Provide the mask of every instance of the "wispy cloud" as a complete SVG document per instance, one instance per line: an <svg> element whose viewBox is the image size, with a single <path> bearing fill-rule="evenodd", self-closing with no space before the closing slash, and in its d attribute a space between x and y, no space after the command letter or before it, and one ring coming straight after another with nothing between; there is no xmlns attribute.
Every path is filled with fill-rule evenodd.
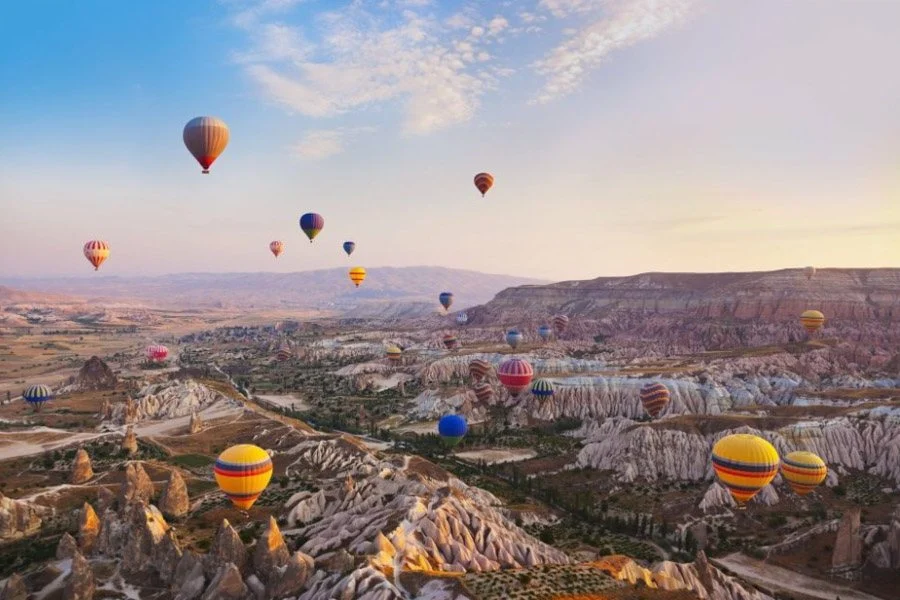
<svg viewBox="0 0 900 600"><path fill-rule="evenodd" d="M614 51L655 37L667 29L682 22L696 4L695 0L541 0L540 5L559 18L579 13L579 19L584 19L583 14L599 12L599 16L587 24L571 33L569 39L557 46L534 65L537 71L547 79L535 100L539 103L546 103L556 98L569 94L579 87L588 71L597 67Z"/></svg>
<svg viewBox="0 0 900 600"><path fill-rule="evenodd" d="M293 154L303 159L323 159L338 154L343 151L346 142L361 134L374 132L377 128L371 127L363 127L349 128L345 127L328 130L317 130L309 132L296 144L292 148Z"/></svg>

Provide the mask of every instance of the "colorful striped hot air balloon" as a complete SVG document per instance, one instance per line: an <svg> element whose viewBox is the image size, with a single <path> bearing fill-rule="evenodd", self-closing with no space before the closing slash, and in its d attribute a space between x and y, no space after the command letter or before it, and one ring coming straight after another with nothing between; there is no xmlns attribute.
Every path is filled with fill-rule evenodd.
<svg viewBox="0 0 900 600"><path fill-rule="evenodd" d="M806 310L801 314L800 321L801 325L805 328L809 335L813 334L823 326L825 322L825 317L823 313L817 310Z"/></svg>
<svg viewBox="0 0 900 600"><path fill-rule="evenodd" d="M670 401L670 393L667 387L661 383L656 382L649 383L642 387L640 391L640 398L643 408L651 418L657 418L664 410Z"/></svg>
<svg viewBox="0 0 900 600"><path fill-rule="evenodd" d="M466 312L461 312L456 315L456 323L461 326L467 325L468 321L468 316Z"/></svg>
<svg viewBox="0 0 900 600"><path fill-rule="evenodd" d="M354 284L358 288L363 281L365 280L366 276L366 269L362 267L354 267L349 270L348 274L350 279Z"/></svg>
<svg viewBox="0 0 900 600"><path fill-rule="evenodd" d="M552 324L555 331L558 336L565 332L567 328L569 321L569 317L565 315L560 314L553 317L552 320Z"/></svg>
<svg viewBox="0 0 900 600"><path fill-rule="evenodd" d="M284 242L277 240L270 242L269 246L271 253L277 258L283 253L284 249Z"/></svg>
<svg viewBox="0 0 900 600"><path fill-rule="evenodd" d="M165 345L153 344L147 347L146 354L148 361L153 362L162 362L167 359L169 352L168 348Z"/></svg>
<svg viewBox="0 0 900 600"><path fill-rule="evenodd" d="M489 404L494 396L494 389L488 382L481 382L473 386L473 391L478 401L485 404Z"/></svg>
<svg viewBox="0 0 900 600"><path fill-rule="evenodd" d="M448 333L443 336L443 343L448 350L456 349L458 346L458 340L457 336L451 333Z"/></svg>
<svg viewBox="0 0 900 600"><path fill-rule="evenodd" d="M483 379L490 373L492 366L490 362L480 359L473 359L468 366L468 371L471 378L476 381L479 381Z"/></svg>
<svg viewBox="0 0 900 600"><path fill-rule="evenodd" d="M451 415L446 415L439 420L438 425L438 432L445 444L451 447L457 445L463 438L467 431L467 423L464 417L455 414Z"/></svg>
<svg viewBox="0 0 900 600"><path fill-rule="evenodd" d="M324 218L320 215L316 213L306 213L300 217L299 222L300 227L312 243L313 239L319 234L324 227Z"/></svg>
<svg viewBox="0 0 900 600"><path fill-rule="evenodd" d="M105 241L99 240L92 240L85 243L83 247L83 252L88 261L93 265L96 271L109 256L110 250L109 244Z"/></svg>
<svg viewBox="0 0 900 600"><path fill-rule="evenodd" d="M523 335L516 329L511 329L505 334L505 339L508 344L512 349L516 349L523 339Z"/></svg>
<svg viewBox="0 0 900 600"><path fill-rule="evenodd" d="M42 384L28 386L23 395L23 399L34 407L38 411L44 403L51 399L53 395L50 387Z"/></svg>
<svg viewBox="0 0 900 600"><path fill-rule="evenodd" d="M445 291L439 294L439 301L445 310L448 310L451 305L452 305L454 297L453 293Z"/></svg>
<svg viewBox="0 0 900 600"><path fill-rule="evenodd" d="M402 350L397 346L392 344L387 347L385 351L385 355L388 360L392 362L399 362L402 358Z"/></svg>
<svg viewBox="0 0 900 600"><path fill-rule="evenodd" d="M289 345L283 344L279 346L276 352L276 360L280 362L285 362L293 358L293 353Z"/></svg>
<svg viewBox="0 0 900 600"><path fill-rule="evenodd" d="M254 503L267 486L271 478L273 469L272 461L268 453L263 449L251 444L239 444L229 448L220 454L215 463L214 474L219 487L231 500L234 506L247 511Z"/></svg>
<svg viewBox="0 0 900 600"><path fill-rule="evenodd" d="M770 483L777 473L779 464L779 456L774 446L759 436L748 434L733 434L720 439L712 448L712 461L714 470L719 480L729 491L735 500L740 503L747 502L763 488Z"/></svg>
<svg viewBox="0 0 900 600"><path fill-rule="evenodd" d="M552 383L547 379L542 378L533 382L531 389L532 395L540 399L550 398L554 393L554 389Z"/></svg>
<svg viewBox="0 0 900 600"><path fill-rule="evenodd" d="M541 338L545 342L549 340L552 334L552 328L548 325L541 325L538 329L538 334Z"/></svg>
<svg viewBox="0 0 900 600"><path fill-rule="evenodd" d="M185 126L183 132L183 140L186 147L202 167L202 173L208 174L210 167L225 149L229 141L230 134L227 125L221 120L215 117L203 116L190 120Z"/></svg>
<svg viewBox="0 0 900 600"><path fill-rule="evenodd" d="M809 493L826 479L827 473L827 467L824 461L816 454L806 451L794 451L783 457L781 467L781 475L798 495L803 496Z"/></svg>
<svg viewBox="0 0 900 600"><path fill-rule="evenodd" d="M494 177L489 173L483 172L475 175L474 180L475 187L480 191L483 197L490 190L494 182Z"/></svg>
<svg viewBox="0 0 900 600"><path fill-rule="evenodd" d="M530 363L525 360L517 358L511 358L503 362L497 370L498 378L513 398L517 397L519 393L527 388L531 382L533 377L533 369Z"/></svg>
<svg viewBox="0 0 900 600"><path fill-rule="evenodd" d="M355 249L356 245L355 242L351 241L345 241L342 246L345 253L349 256L352 254Z"/></svg>

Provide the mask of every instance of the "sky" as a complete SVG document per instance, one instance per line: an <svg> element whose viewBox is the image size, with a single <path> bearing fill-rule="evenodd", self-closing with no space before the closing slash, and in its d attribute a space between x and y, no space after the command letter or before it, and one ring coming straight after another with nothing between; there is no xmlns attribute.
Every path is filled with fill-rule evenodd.
<svg viewBox="0 0 900 600"><path fill-rule="evenodd" d="M147 2L33 0L0 6L0 269L0 276L96 276L80 250L87 239L108 240L112 252L100 275L151 275L179 272L292 271L333 267L437 265L557 280L658 271L741 271L803 266L900 267L900 38L900 3L892 0L553 0L487 1L411 0L162 0ZM215 115L228 123L232 141L205 176L182 143L183 124L198 115ZM297 226L301 213L322 213L326 227L311 245ZM480 170L493 173L496 184L483 200L471 181ZM267 249L272 239L284 240L286 252L276 261ZM358 243L351 259L340 248L346 239Z"/></svg>

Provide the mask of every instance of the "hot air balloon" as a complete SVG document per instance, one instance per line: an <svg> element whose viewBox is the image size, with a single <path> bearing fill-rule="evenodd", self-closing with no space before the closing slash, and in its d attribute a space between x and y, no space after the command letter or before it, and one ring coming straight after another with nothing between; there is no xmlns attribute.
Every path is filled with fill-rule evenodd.
<svg viewBox="0 0 900 600"><path fill-rule="evenodd" d="M169 352L168 348L164 345L152 344L147 347L146 354L147 359L151 362L162 362L167 359Z"/></svg>
<svg viewBox="0 0 900 600"><path fill-rule="evenodd" d="M309 239L311 243L324 227L324 218L320 215L316 213L306 213L300 217L299 222L300 227Z"/></svg>
<svg viewBox="0 0 900 600"><path fill-rule="evenodd" d="M109 256L110 250L109 244L105 241L99 240L92 240L85 243L83 249L84 255L87 259L94 267L96 271Z"/></svg>
<svg viewBox="0 0 900 600"><path fill-rule="evenodd" d="M552 328L548 325L541 325L538 329L538 333L541 338L545 342L549 340L552 334Z"/></svg>
<svg viewBox="0 0 900 600"><path fill-rule="evenodd" d="M814 276L816 272L816 268L813 266L808 266L804 268L804 273L806 276L807 280L811 280Z"/></svg>
<svg viewBox="0 0 900 600"><path fill-rule="evenodd" d="M276 240L271 242L270 242L269 246L270 250L277 259L283 252L284 250L284 242Z"/></svg>
<svg viewBox="0 0 900 600"><path fill-rule="evenodd" d="M552 325L558 336L565 332L569 322L569 318L565 315L559 315L553 316L552 321Z"/></svg>
<svg viewBox="0 0 900 600"><path fill-rule="evenodd" d="M443 416L438 423L438 432L442 439L446 445L452 447L458 444L466 434L467 430L467 423L464 417L453 414Z"/></svg>
<svg viewBox="0 0 900 600"><path fill-rule="evenodd" d="M474 176L474 183L476 187L481 193L483 198L487 192L493 186L494 180L493 176L489 173L483 172Z"/></svg>
<svg viewBox="0 0 900 600"><path fill-rule="evenodd" d="M289 345L283 344L279 346L276 352L276 359L280 362L285 362L293 358L293 353Z"/></svg>
<svg viewBox="0 0 900 600"><path fill-rule="evenodd" d="M506 334L505 339L506 341L512 349L516 349L519 344L523 339L523 335L519 331L515 329L510 329Z"/></svg>
<svg viewBox="0 0 900 600"><path fill-rule="evenodd" d="M810 336L820 329L825 324L825 318L823 313L817 310L806 310L801 314L800 321L801 325L807 330Z"/></svg>
<svg viewBox="0 0 900 600"><path fill-rule="evenodd" d="M468 371L471 378L476 381L479 381L483 379L490 373L492 366L490 362L480 359L473 359L468 366Z"/></svg>
<svg viewBox="0 0 900 600"><path fill-rule="evenodd" d="M185 126L183 132L183 140L187 148L202 167L202 173L208 174L211 165L225 149L229 141L229 129L223 121L215 117L203 116L190 120Z"/></svg>
<svg viewBox="0 0 900 600"><path fill-rule="evenodd" d="M816 454L806 451L794 451L785 456L782 460L781 469L782 476L796 493L801 496L806 495L825 480L827 475L827 467L824 461Z"/></svg>
<svg viewBox="0 0 900 600"><path fill-rule="evenodd" d="M345 241L342 246L346 254L349 256L352 254L355 249L356 245L355 242L351 241Z"/></svg>
<svg viewBox="0 0 900 600"><path fill-rule="evenodd" d="M222 452L217 459L214 468L215 478L220 488L231 500L236 507L247 511L254 503L267 486L271 478L273 469L272 461L268 453L263 449L251 444L240 444L231 447Z"/></svg>
<svg viewBox="0 0 900 600"><path fill-rule="evenodd" d="M448 333L443 336L443 343L447 349L454 349L458 347L458 340L456 336L452 333Z"/></svg>
<svg viewBox="0 0 900 600"><path fill-rule="evenodd" d="M774 478L778 470L779 456L774 446L759 436L748 434L733 434L720 439L712 448L712 459L713 467L720 482L726 487L737 502L743 503L748 501Z"/></svg>
<svg viewBox="0 0 900 600"><path fill-rule="evenodd" d="M354 284L358 288L363 281L365 280L366 276L366 269L362 267L354 267L350 269L348 274L350 279Z"/></svg>
<svg viewBox="0 0 900 600"><path fill-rule="evenodd" d="M52 391L49 386L41 384L31 385L23 394L23 399L30 404L34 406L36 410L40 410L41 406L46 402L52 398Z"/></svg>
<svg viewBox="0 0 900 600"><path fill-rule="evenodd" d="M468 320L468 316L466 312L461 312L456 315L456 323L461 326L463 326L467 324Z"/></svg>
<svg viewBox="0 0 900 600"><path fill-rule="evenodd" d="M473 391L478 401L485 404L490 403L494 396L494 389L488 382L482 382L473 386Z"/></svg>
<svg viewBox="0 0 900 600"><path fill-rule="evenodd" d="M512 358L503 362L497 370L498 378L512 397L517 397L519 393L527 388L531 382L533 377L533 369L530 363L522 359L516 358Z"/></svg>
<svg viewBox="0 0 900 600"><path fill-rule="evenodd" d="M640 398L643 408L651 418L657 418L663 411L670 401L670 393L667 387L661 383L656 382L649 383L642 387L640 391Z"/></svg>
<svg viewBox="0 0 900 600"><path fill-rule="evenodd" d="M385 349L385 354L388 359L393 362L399 362L402 358L402 350L398 346L391 344Z"/></svg>
<svg viewBox="0 0 900 600"><path fill-rule="evenodd" d="M552 383L548 380L542 378L534 381L531 387L532 395L541 399L548 398L554 394L554 389Z"/></svg>
<svg viewBox="0 0 900 600"><path fill-rule="evenodd" d="M452 292L445 292L447 291L439 293L439 303L443 306L445 310L448 310L451 305L452 305L454 296Z"/></svg>

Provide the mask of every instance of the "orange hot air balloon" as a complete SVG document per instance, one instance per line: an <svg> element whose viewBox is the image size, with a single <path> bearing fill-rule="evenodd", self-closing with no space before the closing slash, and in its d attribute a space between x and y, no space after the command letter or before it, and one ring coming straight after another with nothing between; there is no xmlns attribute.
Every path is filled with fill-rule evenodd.
<svg viewBox="0 0 900 600"><path fill-rule="evenodd" d="M820 329L825 323L825 317L823 313L817 310L807 310L802 313L800 317L800 323L807 331L811 335Z"/></svg>
<svg viewBox="0 0 900 600"><path fill-rule="evenodd" d="M284 249L284 242L276 240L269 243L269 248L276 258L277 258L283 253Z"/></svg>
<svg viewBox="0 0 900 600"><path fill-rule="evenodd" d="M494 182L494 177L489 173L483 172L477 174L474 178L474 183L476 187L481 193L483 197L492 187Z"/></svg>
<svg viewBox="0 0 900 600"><path fill-rule="evenodd" d="M99 240L91 240L84 244L83 251L84 255L87 259L94 267L96 271L109 256L110 250L109 244L105 241Z"/></svg>
<svg viewBox="0 0 900 600"><path fill-rule="evenodd" d="M359 287L361 283L365 280L366 276L366 272L365 268L361 267L354 267L350 269L348 274L350 279L356 287Z"/></svg>
<svg viewBox="0 0 900 600"><path fill-rule="evenodd" d="M207 116L201 116L190 120L185 126L183 132L183 140L186 147L202 167L202 173L208 174L210 166L221 154L228 144L230 135L228 127L223 121L215 117Z"/></svg>

